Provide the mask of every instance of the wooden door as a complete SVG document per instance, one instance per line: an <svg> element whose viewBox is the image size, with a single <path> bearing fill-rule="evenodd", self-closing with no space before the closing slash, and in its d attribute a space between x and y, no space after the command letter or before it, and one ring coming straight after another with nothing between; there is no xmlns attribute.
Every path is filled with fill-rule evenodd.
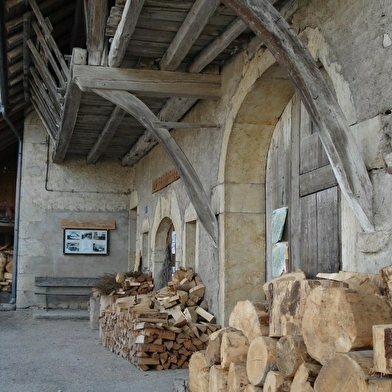
<svg viewBox="0 0 392 392"><path fill-rule="evenodd" d="M273 249L276 245L272 243L271 230L271 212L281 207L288 207L286 223L280 242L288 244L289 270L293 271L299 269L303 270L308 278L314 278L318 272L338 272L340 265L340 192L333 172L316 130L311 122L308 114L296 95L286 108L274 131L268 156L266 179L266 226L267 278L273 277L272 258Z"/></svg>

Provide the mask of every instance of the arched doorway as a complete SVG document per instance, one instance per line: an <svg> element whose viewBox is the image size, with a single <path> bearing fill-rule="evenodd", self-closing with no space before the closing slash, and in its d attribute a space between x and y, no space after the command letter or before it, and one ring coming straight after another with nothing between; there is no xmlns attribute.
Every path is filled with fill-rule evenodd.
<svg viewBox="0 0 392 392"><path fill-rule="evenodd" d="M155 288L159 289L167 285L167 284L171 279L171 275L176 265L176 233L174 225L171 219L166 216L161 222L156 233L155 248L155 257L153 269L154 269L154 276Z"/></svg>

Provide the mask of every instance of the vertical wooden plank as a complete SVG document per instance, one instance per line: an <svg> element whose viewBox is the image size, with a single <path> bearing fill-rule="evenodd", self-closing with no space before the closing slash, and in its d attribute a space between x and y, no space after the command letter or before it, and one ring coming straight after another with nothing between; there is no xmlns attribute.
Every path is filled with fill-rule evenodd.
<svg viewBox="0 0 392 392"><path fill-rule="evenodd" d="M266 185L266 269L267 279L272 278L272 247L271 224L271 215L273 210L285 206L289 207L291 190L291 104L290 102L286 108L276 126L272 137L267 160ZM285 229L282 237L282 241L287 241L289 236L290 214L290 207L289 209Z"/></svg>
<svg viewBox="0 0 392 392"><path fill-rule="evenodd" d="M333 187L317 193L317 229L318 237L317 241L318 247L318 251L317 264L318 272L330 273L339 271L340 264L339 215L339 192L338 187Z"/></svg>
<svg viewBox="0 0 392 392"><path fill-rule="evenodd" d="M301 198L300 202L301 214L301 225L300 248L300 266L307 278L314 278L319 271L317 269L317 212L316 214L317 205L316 194L312 194L305 197Z"/></svg>
<svg viewBox="0 0 392 392"><path fill-rule="evenodd" d="M108 10L107 0L88 0L88 14L87 37L88 63L90 65L101 65L102 55L104 51L106 38L105 35L105 29Z"/></svg>
<svg viewBox="0 0 392 392"><path fill-rule="evenodd" d="M290 219L289 234L289 254L290 270L294 271L300 267L300 230L301 226L300 213L300 179L299 175L300 155L300 142L301 108L301 102L297 94L292 99L291 120L291 177L289 215Z"/></svg>

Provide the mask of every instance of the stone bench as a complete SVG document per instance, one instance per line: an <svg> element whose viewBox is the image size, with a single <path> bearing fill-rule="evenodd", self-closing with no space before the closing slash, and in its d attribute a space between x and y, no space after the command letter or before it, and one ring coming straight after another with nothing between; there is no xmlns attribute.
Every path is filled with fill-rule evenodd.
<svg viewBox="0 0 392 392"><path fill-rule="evenodd" d="M40 289L34 293L37 295L45 295L45 299L46 309L48 312L48 306L49 302L48 297L51 296L79 296L91 297L91 290L98 282L101 278L83 277L35 277L35 286Z"/></svg>

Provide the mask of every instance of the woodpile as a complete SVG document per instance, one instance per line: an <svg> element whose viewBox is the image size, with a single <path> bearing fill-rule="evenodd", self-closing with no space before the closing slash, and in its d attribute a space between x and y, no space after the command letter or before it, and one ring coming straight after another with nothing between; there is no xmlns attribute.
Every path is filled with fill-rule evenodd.
<svg viewBox="0 0 392 392"><path fill-rule="evenodd" d="M115 280L122 285L109 295L101 296L100 307L100 342L111 351L125 358L142 370L161 370L181 368L188 368L192 353L206 350L210 335L220 329L220 325L215 324L215 317L208 310L207 304L204 300L205 286L201 280L192 269L181 268L172 274L172 279L167 286L158 291L145 293L140 292L135 293L136 287L139 291L148 281L148 289L153 285L151 275L128 278L117 273Z"/></svg>
<svg viewBox="0 0 392 392"><path fill-rule="evenodd" d="M12 276L13 268L13 250L6 247L0 248L0 291L7 292L11 291L13 275Z"/></svg>
<svg viewBox="0 0 392 392"><path fill-rule="evenodd" d="M391 299L392 283L389 279L392 274L389 267L377 275L356 273L320 274L320 279L307 279L302 272L288 273L266 283L263 288L266 300L259 303L239 301L230 314L228 327L219 329L210 335L207 350L192 354L189 367L189 387L191 392L261 391L276 392L359 392L376 392L392 391L392 368L392 309L389 303Z"/></svg>

